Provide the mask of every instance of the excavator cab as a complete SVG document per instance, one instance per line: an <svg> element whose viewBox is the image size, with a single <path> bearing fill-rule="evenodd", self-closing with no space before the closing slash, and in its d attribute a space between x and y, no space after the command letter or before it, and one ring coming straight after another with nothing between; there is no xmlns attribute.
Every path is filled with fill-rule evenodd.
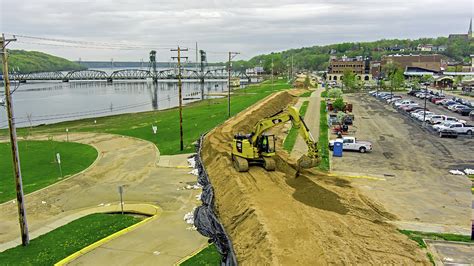
<svg viewBox="0 0 474 266"><path fill-rule="evenodd" d="M273 135L264 135L257 139L259 150L262 156L271 156L275 155L275 136Z"/></svg>

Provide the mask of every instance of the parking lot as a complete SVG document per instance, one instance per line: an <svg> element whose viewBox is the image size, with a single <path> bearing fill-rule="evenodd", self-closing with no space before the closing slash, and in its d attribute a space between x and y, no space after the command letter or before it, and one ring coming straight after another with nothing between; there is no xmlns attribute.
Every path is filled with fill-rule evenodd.
<svg viewBox="0 0 474 266"><path fill-rule="evenodd" d="M354 178L353 183L364 191L367 195L383 204L388 211L394 214L400 219L399 224L403 227L416 230L418 225L425 228L431 226L433 231L441 231L463 233L469 233L471 224L471 184L467 177L449 175L448 170L455 169L474 168L474 139L462 138L458 139L440 138L436 135L428 133L411 119L397 111L393 107L366 94L350 94L345 96L346 101L353 104L353 112L355 116L354 126L350 129L358 139L372 141L373 151L369 153L345 152L341 158L332 157L332 170L336 172L347 173L361 176L365 175L373 178Z"/></svg>

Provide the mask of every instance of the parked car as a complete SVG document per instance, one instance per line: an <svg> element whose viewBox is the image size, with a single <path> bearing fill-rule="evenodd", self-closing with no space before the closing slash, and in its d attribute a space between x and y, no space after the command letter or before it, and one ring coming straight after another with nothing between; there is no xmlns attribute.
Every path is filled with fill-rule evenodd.
<svg viewBox="0 0 474 266"><path fill-rule="evenodd" d="M413 104L416 103L412 100L403 100L401 101L396 101L394 104L395 107L399 107L403 105Z"/></svg>
<svg viewBox="0 0 474 266"><path fill-rule="evenodd" d="M424 112L424 110L420 110L420 111L415 113L415 114L412 116L418 120L423 121L423 117L425 117L425 120L427 116L434 115L434 113L429 111Z"/></svg>
<svg viewBox="0 0 474 266"><path fill-rule="evenodd" d="M472 112L474 109L474 108L470 107L466 107L464 108L458 109L455 111L463 116L468 116L470 112Z"/></svg>
<svg viewBox="0 0 474 266"><path fill-rule="evenodd" d="M402 97L400 96L395 96L394 94L394 96L386 100L388 102L386 103L391 103L398 100L402 99Z"/></svg>
<svg viewBox="0 0 474 266"><path fill-rule="evenodd" d="M445 99L443 98L434 98L430 101L432 101L432 103L437 104L441 104L441 102Z"/></svg>
<svg viewBox="0 0 474 266"><path fill-rule="evenodd" d="M413 110L421 108L417 103L413 103L411 104L403 105L399 106L400 111L401 110L408 111L413 111Z"/></svg>
<svg viewBox="0 0 474 266"><path fill-rule="evenodd" d="M460 108L466 107L466 106L459 104L452 104L454 105L449 105L448 108L449 110L454 111L459 108L462 109Z"/></svg>
<svg viewBox="0 0 474 266"><path fill-rule="evenodd" d="M469 118L472 120L470 121L474 121L474 110L469 113Z"/></svg>
<svg viewBox="0 0 474 266"><path fill-rule="evenodd" d="M329 147L332 151L333 150L335 141L336 142L342 142L343 144L343 150L349 150L358 151L362 153L364 153L367 151L371 151L372 149L372 145L370 142L366 141L359 141L354 137L346 136L348 137L339 138L335 140L331 140L329 143Z"/></svg>
<svg viewBox="0 0 474 266"><path fill-rule="evenodd" d="M465 134L472 135L474 132L474 126L464 124L455 122L456 123L445 123L440 126L436 125L432 127L438 126L438 132L445 130L445 129L454 131L458 134Z"/></svg>
<svg viewBox="0 0 474 266"><path fill-rule="evenodd" d="M423 120L423 115L421 115L418 117L416 118L419 120L423 122L427 122L429 122L431 118L432 117L436 115L437 114L432 113L434 114L428 114L424 117L424 121Z"/></svg>
<svg viewBox="0 0 474 266"><path fill-rule="evenodd" d="M445 121L443 122L442 122L432 125L432 128L437 131L438 131L439 133L440 129L445 128L449 128L450 125L454 123L458 123L454 121Z"/></svg>

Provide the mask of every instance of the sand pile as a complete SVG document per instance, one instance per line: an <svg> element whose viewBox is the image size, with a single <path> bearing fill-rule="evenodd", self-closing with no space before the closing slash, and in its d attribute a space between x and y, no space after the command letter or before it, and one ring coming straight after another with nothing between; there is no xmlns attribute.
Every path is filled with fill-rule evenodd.
<svg viewBox="0 0 474 266"><path fill-rule="evenodd" d="M279 146L278 171L268 172L259 167L251 167L249 173L237 173L232 166L230 154L232 135L238 132L248 133L259 119L276 113L295 100L288 92L282 92L271 96L210 132L205 140L202 154L206 168L215 190L217 213L232 240L239 264L282 264L286 265L301 264L400 264L429 263L417 245L398 232L394 227L383 221L394 218L376 204L362 195L345 180L338 178L321 176L307 170L294 179L294 169L286 163L288 155Z"/></svg>

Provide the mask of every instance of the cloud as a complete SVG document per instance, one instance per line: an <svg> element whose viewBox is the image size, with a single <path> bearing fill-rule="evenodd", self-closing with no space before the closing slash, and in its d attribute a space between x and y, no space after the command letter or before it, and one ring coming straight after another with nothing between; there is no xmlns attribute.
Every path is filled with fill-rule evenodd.
<svg viewBox="0 0 474 266"><path fill-rule="evenodd" d="M67 0L63 1L51 0L2 0L0 8L0 31L27 35L112 43L152 44L160 48L178 44L189 47L194 47L194 41L198 42L200 48L209 51L209 58L214 61L225 61L225 51L242 51L240 58L249 58L257 54L319 44L326 44L347 41L364 41L385 38L413 38L435 36L445 36L452 32L459 33L467 31L467 24L473 13L473 3L469 0L454 0L449 3L439 0L390 0L386 1L364 0L347 1L343 0L281 0L267 1L233 0L227 1L207 0L197 1L185 0L165 1L139 0L134 1L114 0ZM21 40L11 47L39 50L76 60L80 57L84 60L139 60L147 57L149 48L134 51L85 49L45 46ZM170 60L171 53L166 48L158 49L158 58L161 62Z"/></svg>

